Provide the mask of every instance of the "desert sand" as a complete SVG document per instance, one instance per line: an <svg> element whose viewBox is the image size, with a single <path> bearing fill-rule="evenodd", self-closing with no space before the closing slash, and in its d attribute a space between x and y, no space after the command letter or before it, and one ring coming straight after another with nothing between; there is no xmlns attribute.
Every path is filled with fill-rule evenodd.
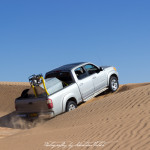
<svg viewBox="0 0 150 150"><path fill-rule="evenodd" d="M15 110L14 105L14 99L20 96L22 90L29 87L29 83L10 83L4 82L0 84L0 150L35 150L66 149L77 150L83 149L87 150L91 149L104 150L150 150L150 83L132 84L121 85L118 91L114 93L106 92L92 99L81 105L75 110L71 112L62 114L51 119L43 120L38 120L35 122L31 123L15 118L14 113Z"/></svg>

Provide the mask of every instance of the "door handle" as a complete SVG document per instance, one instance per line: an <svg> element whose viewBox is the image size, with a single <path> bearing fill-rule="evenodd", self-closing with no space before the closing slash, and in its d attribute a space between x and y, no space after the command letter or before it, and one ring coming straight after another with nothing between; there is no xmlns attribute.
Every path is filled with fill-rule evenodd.
<svg viewBox="0 0 150 150"><path fill-rule="evenodd" d="M84 83L80 83L79 86L82 86L83 84Z"/></svg>
<svg viewBox="0 0 150 150"><path fill-rule="evenodd" d="M96 77L91 78L94 79L96 79Z"/></svg>

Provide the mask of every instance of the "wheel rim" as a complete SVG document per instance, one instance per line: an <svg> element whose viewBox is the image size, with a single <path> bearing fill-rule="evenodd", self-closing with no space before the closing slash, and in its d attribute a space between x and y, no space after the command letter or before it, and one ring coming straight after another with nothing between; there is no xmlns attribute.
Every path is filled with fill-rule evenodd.
<svg viewBox="0 0 150 150"><path fill-rule="evenodd" d="M113 91L116 91L118 87L118 83L117 80L113 79L111 82L111 86Z"/></svg>
<svg viewBox="0 0 150 150"><path fill-rule="evenodd" d="M76 108L74 104L70 104L72 105L69 105L69 111L74 110Z"/></svg>

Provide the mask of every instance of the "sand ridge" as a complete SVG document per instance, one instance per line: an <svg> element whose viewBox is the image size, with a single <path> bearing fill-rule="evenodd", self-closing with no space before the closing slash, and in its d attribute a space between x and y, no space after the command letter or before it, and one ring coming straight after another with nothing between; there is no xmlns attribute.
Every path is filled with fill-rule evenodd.
<svg viewBox="0 0 150 150"><path fill-rule="evenodd" d="M132 84L122 85L119 90L115 93L106 93L104 96L103 94L87 102L79 107L75 110L71 112L60 115L52 119L46 121L42 121L36 125L36 127L30 129L18 130L11 135L0 139L0 145L2 149L13 149L17 150L32 149L52 149L51 142L55 143L53 149L83 149L87 149L124 150L149 150L150 148L150 83L143 83L141 84ZM56 146L60 144L65 141L65 146L63 147ZM72 147L69 147L69 144L72 145ZM2 127L0 131L3 131ZM17 130L15 129L9 129L12 130ZM4 130L7 128L5 126Z"/></svg>
<svg viewBox="0 0 150 150"><path fill-rule="evenodd" d="M11 82L0 82L0 114L3 113L3 114L5 113L6 114L11 112L15 110L14 102L17 97L20 97L23 90L29 88L29 83L25 83Z"/></svg>
<svg viewBox="0 0 150 150"><path fill-rule="evenodd" d="M8 85L11 86L9 85L19 86L17 85L22 86L20 85L25 86L29 86L29 83L27 82L6 82L2 81L4 82L0 82L0 85Z"/></svg>

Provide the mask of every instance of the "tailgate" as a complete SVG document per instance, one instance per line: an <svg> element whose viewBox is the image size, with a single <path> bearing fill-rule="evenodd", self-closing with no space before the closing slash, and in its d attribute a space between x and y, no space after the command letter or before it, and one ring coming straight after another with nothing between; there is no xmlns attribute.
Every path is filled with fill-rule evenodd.
<svg viewBox="0 0 150 150"><path fill-rule="evenodd" d="M24 113L39 112L37 113L47 112L49 110L47 104L47 99L46 97L43 97L39 98L31 98L17 99L15 102L16 111L19 113Z"/></svg>

